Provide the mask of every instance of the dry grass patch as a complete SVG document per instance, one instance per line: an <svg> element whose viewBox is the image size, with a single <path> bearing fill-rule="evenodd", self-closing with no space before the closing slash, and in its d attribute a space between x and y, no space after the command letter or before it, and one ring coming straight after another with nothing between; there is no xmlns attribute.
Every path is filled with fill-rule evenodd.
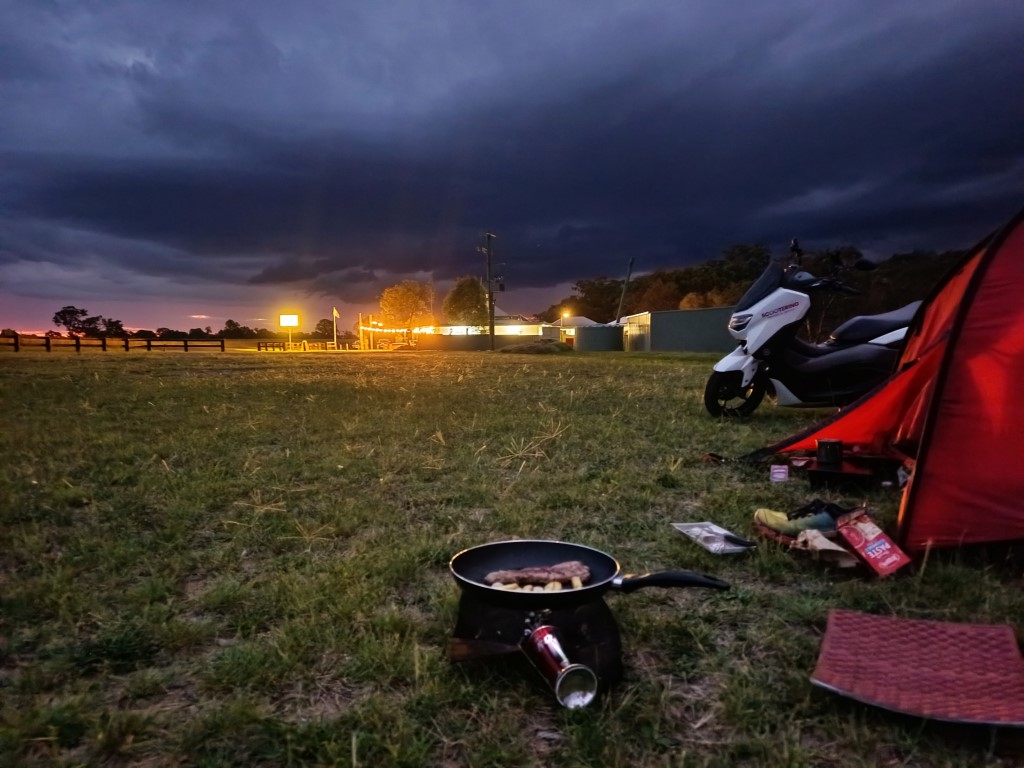
<svg viewBox="0 0 1024 768"><path fill-rule="evenodd" d="M0 484L0 764L174 765L721 766L1013 765L1018 756L1001 734L994 753L970 739L887 716L812 690L808 682L829 607L958 620L1018 623L1024 612L1019 570L1010 557L933 554L926 569L884 583L832 572L769 543L736 558L710 555L673 530L670 523L709 518L743 535L756 507L796 508L812 495L804 483L771 484L765 467L705 464L703 454L741 455L797 429L815 415L766 406L745 424L715 421L704 414L700 392L714 356L602 354L499 355L414 352L403 355L8 356L0 373L0 449L8 459ZM460 596L446 564L462 548L513 537L570 540L605 549L629 571L684 568L712 573L735 584L730 593L653 589L607 599L621 629L627 673L624 682L587 711L563 711L526 663L448 664L443 655ZM852 501L868 501L892 522L899 499L882 491Z"/></svg>

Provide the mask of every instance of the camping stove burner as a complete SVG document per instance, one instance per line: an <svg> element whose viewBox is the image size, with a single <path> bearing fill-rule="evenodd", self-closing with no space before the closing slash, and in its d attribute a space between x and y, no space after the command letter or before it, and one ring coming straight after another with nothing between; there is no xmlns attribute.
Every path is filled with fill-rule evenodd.
<svg viewBox="0 0 1024 768"><path fill-rule="evenodd" d="M521 642L534 630L544 625L555 627L566 655L573 662L591 668L598 678L599 692L619 682L622 674L621 643L617 622L604 600L600 597L576 606L556 609L526 610L495 606L469 592L462 592L456 625L448 644L448 658L455 662L476 661L517 654L522 657Z"/></svg>

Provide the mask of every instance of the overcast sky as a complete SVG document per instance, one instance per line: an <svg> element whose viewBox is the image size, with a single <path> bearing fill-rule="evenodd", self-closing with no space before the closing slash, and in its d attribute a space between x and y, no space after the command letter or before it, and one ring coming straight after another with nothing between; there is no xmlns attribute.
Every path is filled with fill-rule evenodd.
<svg viewBox="0 0 1024 768"><path fill-rule="evenodd" d="M307 331L337 305L346 326L376 305L381 289L405 279L434 280L441 298L455 276L484 273L480 233L496 233L494 256L509 288L497 302L508 311L533 314L569 294L576 279L624 276L631 256L639 273L707 261L732 243L763 242L780 251L795 234L809 249L847 242L878 256L905 249L967 247L1024 207L1024 1L970 0L855 1L531 0L0 0L0 325L25 330L52 328L52 313L69 303L132 327L222 327L225 320L276 328L277 312L300 311Z"/></svg>

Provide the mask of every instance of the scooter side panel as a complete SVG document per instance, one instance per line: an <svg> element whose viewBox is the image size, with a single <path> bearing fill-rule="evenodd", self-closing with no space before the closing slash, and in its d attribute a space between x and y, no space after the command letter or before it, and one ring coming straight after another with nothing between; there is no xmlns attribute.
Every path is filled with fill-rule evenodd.
<svg viewBox="0 0 1024 768"><path fill-rule="evenodd" d="M774 391L777 405L794 407L805 406L811 407L812 404L805 403L798 398L795 394L790 391L784 383L774 378L769 378Z"/></svg>
<svg viewBox="0 0 1024 768"><path fill-rule="evenodd" d="M741 387L746 387L753 378L757 371L760 363L744 351L742 347L738 347L731 352L714 365L714 371L719 372L740 371L742 375Z"/></svg>
<svg viewBox="0 0 1024 768"><path fill-rule="evenodd" d="M781 405L845 405L880 383L892 372L897 356L897 349L873 344L863 344L836 351L821 357L808 358L797 354L790 350L774 359L770 366L770 378L783 383L796 402L784 403L779 399Z"/></svg>
<svg viewBox="0 0 1024 768"><path fill-rule="evenodd" d="M754 305L749 311L753 316L745 332L745 344L748 351L753 353L757 351L783 328L802 319L811 306L810 297L805 294L785 289L779 289L763 300Z"/></svg>

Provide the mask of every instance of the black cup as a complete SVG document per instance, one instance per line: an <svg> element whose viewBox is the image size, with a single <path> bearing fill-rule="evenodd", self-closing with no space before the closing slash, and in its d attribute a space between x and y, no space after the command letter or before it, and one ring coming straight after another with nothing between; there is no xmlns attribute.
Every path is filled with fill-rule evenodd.
<svg viewBox="0 0 1024 768"><path fill-rule="evenodd" d="M841 465L843 456L843 441L836 439L818 439L816 442L816 456L818 465L828 467L833 467Z"/></svg>

